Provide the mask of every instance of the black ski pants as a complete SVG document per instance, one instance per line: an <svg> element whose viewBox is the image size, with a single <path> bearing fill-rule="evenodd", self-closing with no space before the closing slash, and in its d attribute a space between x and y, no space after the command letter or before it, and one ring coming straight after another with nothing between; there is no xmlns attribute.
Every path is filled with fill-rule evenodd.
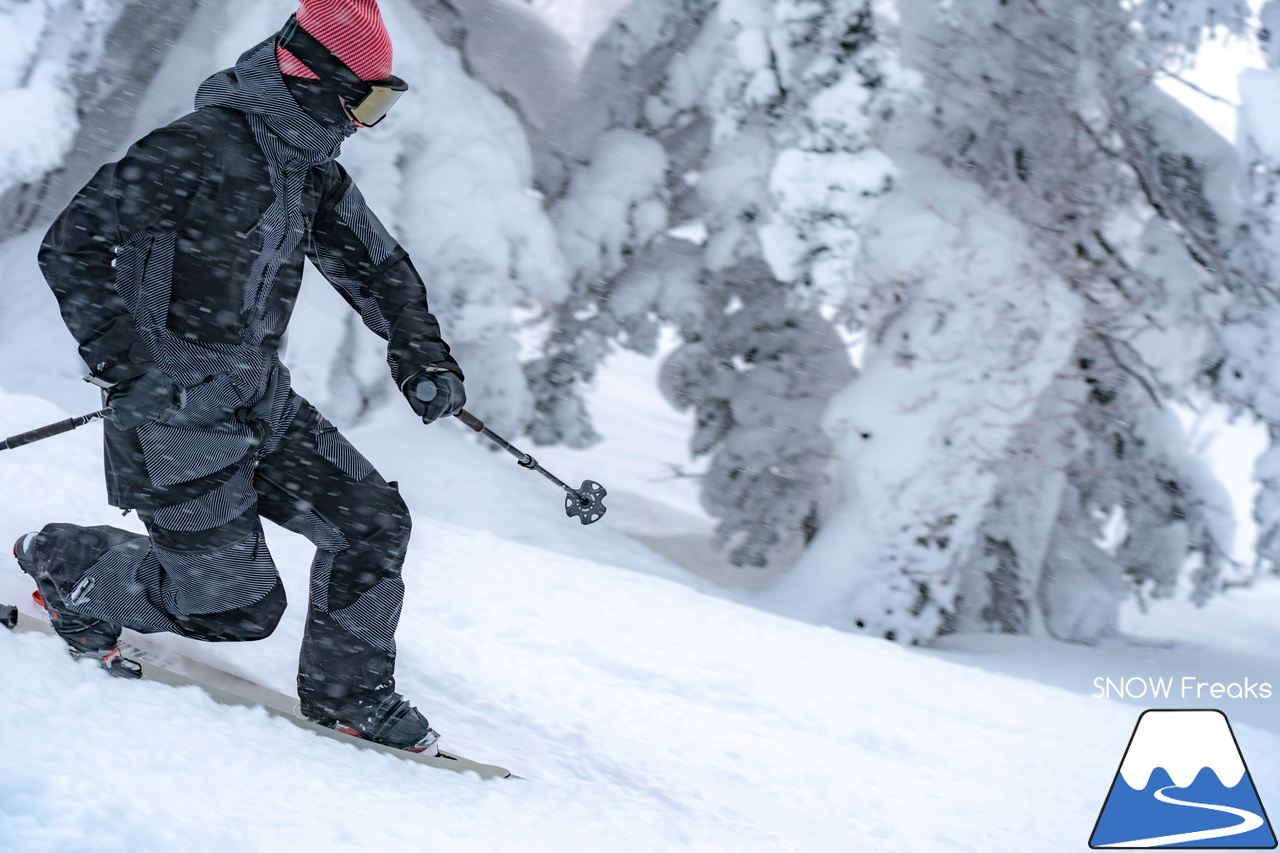
<svg viewBox="0 0 1280 853"><path fill-rule="evenodd" d="M210 489L192 497L192 483L182 484L180 499L152 511L139 511L150 536L142 536L115 528L54 524L46 526L37 541L37 558L68 610L148 633L166 631L206 641L241 641L265 638L272 633L286 608L285 589L264 541L261 518L306 536L318 549L311 567L309 607L300 659L298 687L304 713L339 717L354 707L375 702L394 689L395 632L403 600L402 565L410 533L410 515L394 484L387 483L345 438L307 402L298 397L298 409L271 452L209 478Z"/></svg>

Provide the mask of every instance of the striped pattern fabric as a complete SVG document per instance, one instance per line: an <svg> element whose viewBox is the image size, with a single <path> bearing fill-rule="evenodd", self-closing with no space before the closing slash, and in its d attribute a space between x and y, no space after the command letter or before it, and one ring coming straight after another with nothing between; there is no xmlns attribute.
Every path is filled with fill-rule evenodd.
<svg viewBox="0 0 1280 853"><path fill-rule="evenodd" d="M390 38L382 19L376 0L302 0L296 16L302 28L318 40L364 81L384 80L391 75L393 52ZM276 47L280 73L310 79L319 78L287 50Z"/></svg>
<svg viewBox="0 0 1280 853"><path fill-rule="evenodd" d="M196 479L226 468L245 458L256 449L258 456L273 452L297 411L298 398L291 396L289 373L276 357L266 362L265 389L257 371L250 369L239 375L221 373L187 390L187 405L163 423L147 423L136 428L148 475L154 485L162 487ZM175 362L171 353L158 361L166 366ZM175 337L169 336L160 340L162 350L166 341ZM250 394L257 396L257 401L243 399ZM261 425L265 425L267 433L264 441ZM166 529L186 529L165 524Z"/></svg>
<svg viewBox="0 0 1280 853"><path fill-rule="evenodd" d="M275 198L261 220L262 247L246 282L243 308L250 318L247 344L258 346L273 328L265 314L268 296L277 272L300 245L307 229L301 203L308 169L337 158L342 143L355 126L340 131L319 125L297 104L281 79L272 42L265 42L238 62L234 70L213 75L197 90L196 109L212 106L228 107L243 112L268 163L270 180Z"/></svg>
<svg viewBox="0 0 1280 853"><path fill-rule="evenodd" d="M265 314L272 285L281 266L291 258L307 231L302 203L307 173L310 167L335 159L344 137L318 124L302 111L277 76L278 87L245 87L238 91L227 89L213 103L239 109L246 98L266 101L286 109L278 115L265 115L259 112L246 110L253 133L268 162L270 181L275 197L262 219L262 248L249 274L242 308L250 318L250 344L259 344L274 327L273 319ZM270 60L267 51L259 50L250 62L255 72L266 69L269 77ZM198 98L197 107L206 105Z"/></svg>
<svg viewBox="0 0 1280 853"><path fill-rule="evenodd" d="M253 482L255 467L251 462L246 462L225 482L209 493L173 506L163 507L154 512L151 519L156 525L167 531L188 532L201 532L216 529L241 516L256 504L257 497Z"/></svg>
<svg viewBox="0 0 1280 853"><path fill-rule="evenodd" d="M290 372L276 357L272 371L268 378L267 389L245 415L245 420L262 422L269 426L270 431L263 444L258 450L257 455L262 457L272 453L279 447L285 433L296 416L302 403L302 399L292 392Z"/></svg>
<svg viewBox="0 0 1280 853"><path fill-rule="evenodd" d="M92 594L76 604L76 612L146 632L177 632L173 616L220 613L253 604L263 599L275 586L277 574L260 526L249 538L226 547L199 553L172 552L155 546L144 535L106 551L84 574L80 580L92 579ZM160 602L155 602L146 590L158 590Z"/></svg>
<svg viewBox="0 0 1280 853"><path fill-rule="evenodd" d="M49 524L33 547L43 565L57 564L56 588L62 596L80 589L73 611L145 632L165 631L207 640L258 639L270 633L284 607L283 589L263 535L261 519L268 518L309 539L317 548L311 569L310 605L299 663L299 694L306 708L340 707L342 703L375 701L393 688L396 628L401 615L404 590L400 572L411 529L407 508L394 487L371 470L358 480L329 462L322 437L350 446L307 401L290 394L287 431L272 452L247 461L231 477L200 496L140 514L151 536L141 536L113 528Z"/></svg>
<svg viewBox="0 0 1280 853"><path fill-rule="evenodd" d="M173 631L174 623L170 615L156 606L143 591L160 587L162 571L159 562L151 548L148 536L139 536L109 549L85 572L82 578L93 578L92 596L77 605L76 612L88 616L127 626L135 630L150 633Z"/></svg>
<svg viewBox="0 0 1280 853"><path fill-rule="evenodd" d="M332 618L346 630L373 646L393 654L396 649L394 636L401 613L404 594L404 584L400 577L385 579L360 595L351 605L331 612Z"/></svg>
<svg viewBox="0 0 1280 853"><path fill-rule="evenodd" d="M280 76L272 39L243 55L234 69L213 75L198 90L195 107L223 106L243 112L267 161L274 200L261 219L261 247L245 283L242 309L245 320L242 343L211 345L189 341L167 329L176 238L175 232L135 234L117 252L116 286L155 362L188 391L187 406L166 422L139 426L138 434L151 483L161 487L197 479L236 463L264 441L261 429L249 422L256 420L267 425L266 445L260 452L270 452L288 424L289 379L276 354L263 345L283 319L268 312L269 298L279 270L291 259L307 234L302 202L308 170L336 158L348 133L328 129L315 122L295 101ZM242 410L250 410L247 419L235 416Z"/></svg>
<svg viewBox="0 0 1280 853"><path fill-rule="evenodd" d="M342 290L359 311L366 326L385 339L391 336L391 325L374 298L370 295L364 285L348 277L347 268L339 254L331 248L316 242L313 246L317 265L328 281Z"/></svg>
<svg viewBox="0 0 1280 853"><path fill-rule="evenodd" d="M276 569L259 526L253 534L241 542L209 552L187 553L168 551L152 544L155 557L164 568L164 576L160 588L167 611L178 616L219 613L253 604L264 598L276 584Z"/></svg>
<svg viewBox="0 0 1280 853"><path fill-rule="evenodd" d="M329 612L329 591L336 555L348 549L349 543L340 531L328 524L314 510L309 510L289 520L283 525L286 529L304 536L316 546L317 550L310 572L310 594L312 607L321 612Z"/></svg>
<svg viewBox="0 0 1280 853"><path fill-rule="evenodd" d="M143 449L143 458L151 482L156 486L163 487L197 479L233 465L251 452L257 440L254 431L246 425L236 426L230 422L225 430L211 429L207 424L189 429L179 425L149 422L137 427L137 434Z"/></svg>
<svg viewBox="0 0 1280 853"><path fill-rule="evenodd" d="M320 417L314 432L317 448L320 454L345 474L358 482L364 479L375 470L373 466L327 419Z"/></svg>
<svg viewBox="0 0 1280 853"><path fill-rule="evenodd" d="M356 183L352 183L335 208L340 220L352 230L368 252L370 259L375 266L383 264L400 246L369 208Z"/></svg>

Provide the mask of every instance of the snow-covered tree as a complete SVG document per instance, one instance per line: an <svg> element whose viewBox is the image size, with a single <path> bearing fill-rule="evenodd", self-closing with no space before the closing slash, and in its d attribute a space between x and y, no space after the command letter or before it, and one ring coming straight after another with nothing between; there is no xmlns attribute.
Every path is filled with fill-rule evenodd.
<svg viewBox="0 0 1280 853"><path fill-rule="evenodd" d="M904 87L878 43L870 5L862 0L731 0L636 0L596 45L583 71L581 96L540 139L539 180L551 203L573 279L573 297L555 312L547 353L528 367L538 391L534 438L583 445L595 436L577 392L614 343L653 353L660 325L676 327L683 344L667 358L662 388L675 406L696 411L693 452L712 456L702 490L703 505L719 520L718 539L736 565L760 567L795 553L821 527L830 480L831 444L816 422L830 397L853 377L851 363L831 317L836 309L851 309L857 259L878 200L892 185L893 166L875 146L875 131Z"/></svg>
<svg viewBox="0 0 1280 853"><path fill-rule="evenodd" d="M199 0L95 0L91 2L54 1L38 3L0 2L0 108L13 119L0 142L0 241L48 222L94 170L126 139L140 105L139 95L156 75L162 57L193 12Z"/></svg>
<svg viewBox="0 0 1280 853"><path fill-rule="evenodd" d="M1280 123L1276 119L1280 96L1280 3L1270 0L1261 7L1258 37L1268 68L1248 70L1240 78L1241 105L1237 138L1248 177L1248 203L1245 224L1232 256L1233 265L1253 274L1235 282L1232 302L1224 312L1220 342L1205 374L1206 382L1228 402L1248 410L1267 424L1270 440L1254 471L1261 488L1253 512L1259 526L1257 549L1260 567L1280 573L1280 388L1273 367L1280 355L1280 294L1276 287L1276 275L1280 268Z"/></svg>
<svg viewBox="0 0 1280 853"><path fill-rule="evenodd" d="M571 96L574 73L570 43L549 26L546 18L521 0L410 0L410 4L429 24L439 40L457 52L457 57L466 73L486 86L514 110L528 130L544 127L561 103Z"/></svg>
<svg viewBox="0 0 1280 853"><path fill-rule="evenodd" d="M827 420L845 461L846 502L792 574L761 597L766 603L830 623L914 643L955 629L1047 633L1065 640L1092 641L1112 630L1124 597L1170 595L1184 575L1201 600L1221 586L1232 529L1226 493L1190 452L1172 403L1189 401L1220 338L1217 328L1226 290L1257 295L1258 276L1240 265L1239 164L1230 146L1155 83L1196 48L1209 25L1241 26L1241 3L988 0L962 4L903 0L898 40L904 63L923 72L932 101L929 112L903 116L887 149L903 173L902 190L883 212L884 226L868 252L901 308L883 312L861 376L834 404Z"/></svg>

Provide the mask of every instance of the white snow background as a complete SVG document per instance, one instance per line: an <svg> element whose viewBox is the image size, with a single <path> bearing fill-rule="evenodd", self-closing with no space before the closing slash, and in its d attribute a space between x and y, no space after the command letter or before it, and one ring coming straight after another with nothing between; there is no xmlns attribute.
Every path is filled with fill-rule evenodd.
<svg viewBox="0 0 1280 853"><path fill-rule="evenodd" d="M656 362L621 353L597 379L592 402L605 442L589 451L539 450L538 458L568 482L597 478L611 490L610 515L588 529L565 517L559 493L452 422L421 427L406 406L392 404L347 434L403 492L414 512L414 536L405 568L408 595L399 633L399 688L426 711L452 751L508 767L529 781L485 781L373 754L309 734L262 712L218 706L197 690L121 682L69 659L50 637L0 634L0 851L580 851L1083 851L1139 711L1178 702L1094 699L1094 678L1193 676L1202 681L1266 681L1279 689L1280 580L1224 594L1202 610L1174 601L1126 613L1123 636L1095 647L990 635L954 635L932 650L913 649L782 618L749 606L750 593L715 588L636 540L706 535L692 480L672 476L670 466L693 469L685 451L689 417L670 411L655 389ZM93 390L79 382L74 349L34 265L35 236L0 248L6 280L0 372L0 436L16 433L97 407ZM104 504L98 426L0 455L0 534L12 538L53 520L141 528ZM273 638L253 644L211 645L165 637L171 647L282 691L292 689L311 547L301 538L272 527L267 535L294 602ZM1280 695L1269 700L1222 700L1264 803L1280 813ZM333 315L350 310L320 281L308 276L287 361L326 345ZM47 152L10 137L0 150L18 174L65 141L50 134ZM29 580L11 564L0 572L0 599L32 612ZM305 366L294 371L303 394L325 395ZM537 7L569 17L570 3L539 2ZM586 14L565 18L584 30L598 25Z"/></svg>

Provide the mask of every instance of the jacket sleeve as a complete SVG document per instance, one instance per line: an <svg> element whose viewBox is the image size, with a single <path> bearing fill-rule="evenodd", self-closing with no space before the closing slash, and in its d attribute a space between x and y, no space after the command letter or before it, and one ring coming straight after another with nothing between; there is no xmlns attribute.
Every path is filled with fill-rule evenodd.
<svg viewBox="0 0 1280 853"><path fill-rule="evenodd" d="M93 375L109 382L125 381L146 371L149 358L124 300L117 291L114 265L118 247L146 233L158 233L178 227L209 174L208 150L191 131L162 128L133 145L121 161L103 166L61 214L46 235L38 255L41 269L56 297L64 321L79 344L79 352Z"/></svg>
<svg viewBox="0 0 1280 853"><path fill-rule="evenodd" d="M420 369L430 366L444 368L463 378L462 372L441 335L439 323L428 307L425 284L403 248L395 241L369 209L356 185L342 167L335 163L332 186L324 196L311 229L308 254L314 264L362 318L365 325L388 342L388 363L397 386Z"/></svg>

